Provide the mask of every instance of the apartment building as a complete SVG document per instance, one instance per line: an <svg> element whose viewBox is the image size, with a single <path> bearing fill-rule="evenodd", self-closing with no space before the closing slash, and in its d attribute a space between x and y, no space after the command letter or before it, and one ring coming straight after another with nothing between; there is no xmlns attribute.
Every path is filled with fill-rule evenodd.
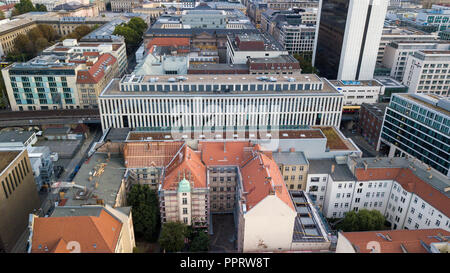
<svg viewBox="0 0 450 273"><path fill-rule="evenodd" d="M19 239L26 230L28 215L38 209L40 205L39 197L37 192L30 161L26 149L18 151L0 151L0 181L1 185L0 196L0 248L1 252L22 251L15 246Z"/></svg>
<svg viewBox="0 0 450 273"><path fill-rule="evenodd" d="M299 74L284 78L280 76L267 77L255 75L198 75L180 76L175 78L170 75L152 76L136 76L132 75L124 76L121 80L115 79L108 85L99 97L100 109L103 130L110 128L168 127L201 128L205 126L278 126L299 125L338 126L342 112L343 95L325 80L313 75ZM138 108L133 105L145 106ZM121 107L111 105L122 105Z"/></svg>
<svg viewBox="0 0 450 273"><path fill-rule="evenodd" d="M386 48L390 43L402 41L405 42L411 42L411 43L423 41L433 41L438 39L437 33L430 33L409 27L389 26L383 27L377 58L377 63L382 63L384 57Z"/></svg>
<svg viewBox="0 0 450 273"><path fill-rule="evenodd" d="M2 70L11 106L14 111L31 110L62 109L97 108L97 96L113 78L120 75L118 59L114 56L119 57L123 65L126 69L127 62L124 43L115 43L107 44L79 43L75 40L68 39L47 49L39 56L25 63L15 63Z"/></svg>
<svg viewBox="0 0 450 273"><path fill-rule="evenodd" d="M79 108L79 102L78 93L76 89L76 75L81 66L75 63L61 63L56 56L39 56L27 62L21 63L15 63L3 69L2 72L6 87L10 104L13 111L56 109L74 109Z"/></svg>
<svg viewBox="0 0 450 273"><path fill-rule="evenodd" d="M390 76L395 79L401 81L403 80L404 74L406 68L407 58L412 55L417 51L422 50L450 50L450 42L438 41L395 41L397 42L392 42L386 46L385 53L382 62L383 66L387 67L391 71Z"/></svg>
<svg viewBox="0 0 450 273"><path fill-rule="evenodd" d="M407 60L402 83L409 87L408 91L409 93L430 94L446 96L450 96L450 68L449 70L450 62L450 50L421 50L413 53Z"/></svg>
<svg viewBox="0 0 450 273"><path fill-rule="evenodd" d="M384 95L384 87L381 83L376 80L354 81L347 81L339 80L337 81L329 81L333 86L344 94L344 109L350 106L359 106L364 103L374 103L378 102L380 96Z"/></svg>
<svg viewBox="0 0 450 273"><path fill-rule="evenodd" d="M309 163L303 152L296 152L294 147L288 152L273 152L273 158L278 165L282 176L288 190L305 190L306 186Z"/></svg>
<svg viewBox="0 0 450 273"><path fill-rule="evenodd" d="M125 162L124 164L127 169L129 177L133 184L147 185L151 188L157 190L162 181L163 170L170 162L181 148L183 146L183 142L179 141L162 142L153 142L149 141L143 142L143 140L147 140L148 136L137 136L140 134L135 134L134 137L129 138L125 144L123 149L123 153Z"/></svg>
<svg viewBox="0 0 450 273"><path fill-rule="evenodd" d="M128 66L125 43L123 39L113 39L110 41L98 41L94 39L89 39L85 36L82 40L78 41L75 39L66 39L47 48L42 51L40 55L54 55L59 56L61 60L65 60L77 55L86 53L94 56L97 54L102 55L106 53L110 54L117 60L118 71L113 71L113 77L117 77L121 76L125 73ZM106 81L109 82L110 79Z"/></svg>
<svg viewBox="0 0 450 273"><path fill-rule="evenodd" d="M325 216L331 218L343 218L347 212L362 209L374 209L380 211L391 224L392 229L442 228L448 231L450 230L449 207L450 202L448 189L450 184L448 178L433 170L427 170L425 165L416 161L404 158L353 158L346 160L329 161L327 165L325 161L317 162L310 160L310 167L308 175L308 191L314 193L322 185L324 194L322 209ZM326 175L324 164L333 171ZM314 163L319 170L315 170Z"/></svg>
<svg viewBox="0 0 450 273"><path fill-rule="evenodd" d="M448 240L450 237L450 233L442 229L430 229L408 230L379 231L357 232L340 232L338 236L338 240L336 249L336 253L448 253Z"/></svg>
<svg viewBox="0 0 450 273"><path fill-rule="evenodd" d="M330 246L328 234L320 217L306 194L300 191L289 192L282 178L279 168L271 156L261 151L255 146L248 161L240 167L241 178L237 188L239 198L237 203L235 215L237 223L237 239L238 251L247 252L267 252L308 250L309 251L328 251Z"/></svg>
<svg viewBox="0 0 450 273"><path fill-rule="evenodd" d="M450 124L450 110L448 98L440 98L432 95L412 94L394 94L385 114L380 140L379 149L381 144L389 146L389 157L407 155L418 159L444 175L449 176L450 160L449 132Z"/></svg>
<svg viewBox="0 0 450 273"><path fill-rule="evenodd" d="M133 253L133 248L136 247L134 235L131 207L126 207L114 208L107 205L105 206L94 205L90 206L57 206L50 217L38 217L35 215L30 215L29 226L30 231L28 253Z"/></svg>
<svg viewBox="0 0 450 273"><path fill-rule="evenodd" d="M290 54L307 54L311 56L314 49L314 44L316 31L317 15L317 9L315 13L310 11L306 15L304 10L294 9L295 10L281 11L268 10L261 15L261 29L274 37L277 41L281 43Z"/></svg>
<svg viewBox="0 0 450 273"><path fill-rule="evenodd" d="M197 228L209 228L209 213L210 209L209 188L206 175L206 167L202 161L200 153L193 150L185 144L173 158L165 168L164 175L162 182L158 189L159 199L160 203L161 219L162 223L168 222L179 221Z"/></svg>

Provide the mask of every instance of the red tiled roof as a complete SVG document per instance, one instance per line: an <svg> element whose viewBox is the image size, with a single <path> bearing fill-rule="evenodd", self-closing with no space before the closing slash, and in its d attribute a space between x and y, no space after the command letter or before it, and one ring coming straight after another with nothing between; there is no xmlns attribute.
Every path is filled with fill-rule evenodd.
<svg viewBox="0 0 450 273"><path fill-rule="evenodd" d="M32 253L54 253L67 252L67 244L72 241L79 242L81 253L114 253L122 227L122 223L104 210L103 209L98 217L92 216L53 217L43 218L35 218L32 240Z"/></svg>
<svg viewBox="0 0 450 273"><path fill-rule="evenodd" d="M185 144L181 151L174 156L173 159L167 167L166 170L166 175L164 179L163 185L163 189L168 190L176 190L178 183L184 178L191 182L191 187L196 188L207 188L206 179L206 167L201 160L200 153L194 151Z"/></svg>
<svg viewBox="0 0 450 273"><path fill-rule="evenodd" d="M422 199L446 215L450 215L450 199L438 190L432 187L432 186L415 175L412 170L405 168L369 168L366 170L362 168L355 169L355 175L359 181L386 180L394 180L401 184L404 189L419 196Z"/></svg>
<svg viewBox="0 0 450 273"><path fill-rule="evenodd" d="M94 84L98 82L104 77L105 73L104 67L102 66L112 66L115 62L116 64L116 58L112 55L108 53L106 53L101 55L93 65L87 70L82 70L78 71L77 78L77 83L80 84Z"/></svg>
<svg viewBox="0 0 450 273"><path fill-rule="evenodd" d="M184 143L180 141L176 142L167 142L140 142L126 143L124 148L124 152L125 166L128 168L137 168L153 166L166 166L172 159Z"/></svg>
<svg viewBox="0 0 450 273"><path fill-rule="evenodd" d="M267 196L274 193L278 198L288 205L291 209L295 211L295 208L293 204L284 181L281 174L278 166L273 159L270 158L262 152L258 151L255 157L243 166L241 167L241 171L243 186L245 194L247 210L251 210L255 206Z"/></svg>
<svg viewBox="0 0 450 273"><path fill-rule="evenodd" d="M450 232L440 229L420 229L418 230L398 230L380 231L358 232L342 232L341 234L352 244L357 247L360 253L370 253L372 249L367 249L367 244L372 241L377 241L380 245L380 253L403 253L401 246L402 244L409 253L427 253L426 249L421 245L421 240L428 245L434 242L441 242L436 238L428 236L437 236L439 232L442 236L450 236ZM381 234L384 236L389 235L392 241L388 241L377 235L377 233Z"/></svg>
<svg viewBox="0 0 450 273"><path fill-rule="evenodd" d="M14 8L15 4L16 3L11 3L13 4L9 4L1 6L0 5L0 10L5 11L9 10Z"/></svg>

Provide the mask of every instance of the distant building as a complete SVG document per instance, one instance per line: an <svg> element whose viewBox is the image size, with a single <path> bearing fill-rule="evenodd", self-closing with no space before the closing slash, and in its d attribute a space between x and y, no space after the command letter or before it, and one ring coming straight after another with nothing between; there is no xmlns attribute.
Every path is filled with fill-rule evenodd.
<svg viewBox="0 0 450 273"><path fill-rule="evenodd" d="M416 94L394 94L388 107L384 118L382 131L380 139L379 149L381 143L389 146L389 157L407 155L414 157L438 171L446 176L450 176L450 156L449 152L450 146L449 129L450 113L449 98L439 98L434 95Z"/></svg>
<svg viewBox="0 0 450 273"><path fill-rule="evenodd" d="M30 221L29 226L30 232L28 253L133 253L133 249L136 245L134 235L131 207L112 208L111 206L95 206L82 206L56 207L50 217L38 217L34 215L30 215Z"/></svg>
<svg viewBox="0 0 450 273"><path fill-rule="evenodd" d="M299 9L293 9L295 10L281 11L268 10L261 15L261 29L274 37L277 41L281 43L290 54L306 54L312 56L314 45L316 31L317 17L317 9L308 11Z"/></svg>
<svg viewBox="0 0 450 273"><path fill-rule="evenodd" d="M449 245L450 233L444 229L434 229L403 230L381 231L353 232L340 232L338 238L336 253L449 253Z"/></svg>
<svg viewBox="0 0 450 273"><path fill-rule="evenodd" d="M384 66L390 69L390 76L395 79L401 81L403 80L405 69L406 71L407 59L408 57L413 55L415 51L424 50L450 50L450 42L436 41L398 41L390 43L386 46L385 53L382 62Z"/></svg>
<svg viewBox="0 0 450 273"><path fill-rule="evenodd" d="M450 96L450 50L421 50L413 53L407 60L402 83L408 86L408 93L430 94L446 96Z"/></svg>
<svg viewBox="0 0 450 273"><path fill-rule="evenodd" d="M28 215L40 207L40 202L36 187L30 162L27 151L25 149L18 151L0 151L0 181L1 185L0 194L0 252L12 252L19 239L26 230Z"/></svg>
<svg viewBox="0 0 450 273"><path fill-rule="evenodd" d="M114 12L132 12L133 8L138 7L144 1L140 0L110 0L111 6L111 10Z"/></svg>
<svg viewBox="0 0 450 273"><path fill-rule="evenodd" d="M265 57L250 57L247 62L249 71L248 74L273 74L284 75L301 74L301 68L299 62L291 55L279 55L281 56L269 58Z"/></svg>
<svg viewBox="0 0 450 273"><path fill-rule="evenodd" d="M249 58L271 58L278 57L282 55L288 55L289 53L285 50L283 46L277 42L271 37L267 35L259 34L239 34L235 35L228 35L227 46L227 63L238 64L246 64Z"/></svg>
<svg viewBox="0 0 450 273"><path fill-rule="evenodd" d="M383 27L377 58L377 62L380 63L382 62L385 54L385 50L387 46L391 43L400 41L405 42L409 42L413 43L415 42L426 41L431 42L429 41L437 40L438 36L434 33L428 33L417 29L405 27L393 26Z"/></svg>
<svg viewBox="0 0 450 273"><path fill-rule="evenodd" d="M377 55L382 32L382 28L388 4L388 0L383 0L374 2L369 0L323 0L321 10L318 31L318 37L317 44L313 58L313 64L326 79L351 80L369 80L373 78Z"/></svg>

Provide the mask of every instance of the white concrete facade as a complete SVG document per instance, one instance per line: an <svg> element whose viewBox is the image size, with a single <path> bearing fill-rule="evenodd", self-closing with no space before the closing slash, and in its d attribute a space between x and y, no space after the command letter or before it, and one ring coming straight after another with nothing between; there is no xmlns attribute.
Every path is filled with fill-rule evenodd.
<svg viewBox="0 0 450 273"><path fill-rule="evenodd" d="M388 0L354 0L350 2L347 19L337 79L342 80L369 80L373 78L383 25L384 20L386 13L388 4ZM370 18L368 18L368 12L370 9ZM361 69L358 76L358 67ZM366 30L364 26L368 28Z"/></svg>
<svg viewBox="0 0 450 273"><path fill-rule="evenodd" d="M438 50L434 51L426 50L421 50L408 57L402 83L409 87L408 92L413 93L432 94L446 96L450 95L450 50Z"/></svg>

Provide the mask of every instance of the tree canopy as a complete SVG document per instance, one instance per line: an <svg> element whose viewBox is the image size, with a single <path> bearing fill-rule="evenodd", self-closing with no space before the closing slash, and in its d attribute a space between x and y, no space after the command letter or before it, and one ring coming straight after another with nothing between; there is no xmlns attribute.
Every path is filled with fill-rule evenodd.
<svg viewBox="0 0 450 273"><path fill-rule="evenodd" d="M137 236L149 241L156 241L159 231L160 224L158 198L155 190L150 189L147 185L134 185L129 192L127 197L127 201L128 205L132 206L133 221L134 225L134 230Z"/></svg>
<svg viewBox="0 0 450 273"><path fill-rule="evenodd" d="M200 230L196 232L195 233L191 242L190 243L189 250L192 252L206 252L209 250L209 246L210 240L209 236L205 231L201 230Z"/></svg>
<svg viewBox="0 0 450 273"><path fill-rule="evenodd" d="M37 4L36 6L40 5L39 6L39 10L32 4L31 0L20 0L20 2L16 4L15 5L11 15L14 16L22 14L29 12L38 11L47 11L46 7L44 5Z"/></svg>
<svg viewBox="0 0 450 273"><path fill-rule="evenodd" d="M163 224L161 231L161 236L160 234L159 242L161 249L163 249L167 252L177 252L181 251L184 247L185 243L185 239L187 235L187 225L183 223L179 222L168 222Z"/></svg>
<svg viewBox="0 0 450 273"><path fill-rule="evenodd" d="M367 231L382 230L386 229L385 224L385 218L380 212L376 210L371 210L363 209L356 213L356 212L352 211L348 212L341 222L337 224L336 228L345 231L343 232L362 231Z"/></svg>
<svg viewBox="0 0 450 273"><path fill-rule="evenodd" d="M124 37L127 48L127 53L130 55L134 48L138 47L142 40L143 35L148 26L142 18L138 17L132 17L129 22L116 26L113 35L119 35Z"/></svg>
<svg viewBox="0 0 450 273"><path fill-rule="evenodd" d="M89 26L83 25L79 25L81 26L78 26L70 33L62 38L61 40L68 39L74 39L79 40L91 32L92 30Z"/></svg>
<svg viewBox="0 0 450 273"><path fill-rule="evenodd" d="M301 55L297 53L294 53L293 56L299 63L302 70L302 73L317 73L317 69L316 68L312 66L312 58L310 55L304 54L306 55Z"/></svg>
<svg viewBox="0 0 450 273"><path fill-rule="evenodd" d="M32 29L26 34L19 34L14 41L15 46L14 51L7 54L6 59L8 61L19 62L23 62L28 60L36 56L40 52L49 46L53 42L58 38L58 34L56 32L50 25L41 24L36 27Z"/></svg>

